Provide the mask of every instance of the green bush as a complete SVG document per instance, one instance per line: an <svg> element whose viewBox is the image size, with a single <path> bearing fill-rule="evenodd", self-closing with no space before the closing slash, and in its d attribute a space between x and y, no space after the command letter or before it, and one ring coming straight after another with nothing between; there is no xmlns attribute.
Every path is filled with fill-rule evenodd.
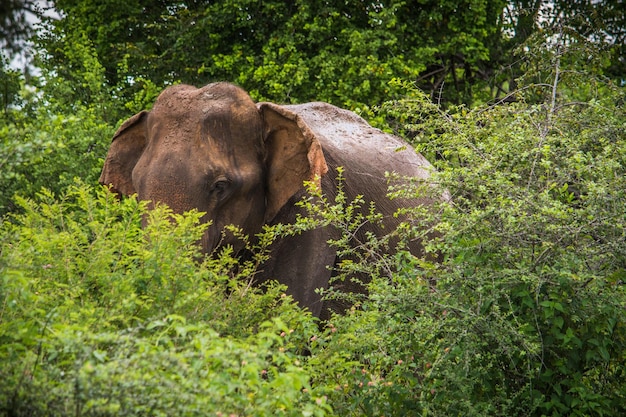
<svg viewBox="0 0 626 417"><path fill-rule="evenodd" d="M405 100L387 103L380 111L438 166L437 181L451 192L452 202L431 211L417 210L408 228L433 223L440 237L429 242L446 258L441 265L431 265L401 252L381 260L378 269L369 258L369 271L383 271L368 286L369 296L347 315L333 317L310 362L315 383L323 387L337 415L505 415L622 415L626 410L626 293L623 282L626 275L626 139L624 135L624 90L608 84L597 83L593 97L579 88L580 74L575 79L558 76L569 68L544 67L544 74L552 74L553 82L522 89L516 103L473 109L458 108L444 112L415 90ZM532 90L532 101L545 97L542 104L526 104L523 92ZM396 197L417 192L411 187L394 188ZM339 209L333 211L337 224L347 224Z"/></svg>
<svg viewBox="0 0 626 417"><path fill-rule="evenodd" d="M91 109L80 108L72 115L51 113L40 107L35 115L23 117L13 122L0 125L0 196L0 215L16 209L13 198L16 193L32 197L44 186L58 193L74 182L76 176L88 183L96 183L101 171L99 160L105 157L108 145L115 129L101 121Z"/></svg>
<svg viewBox="0 0 626 417"><path fill-rule="evenodd" d="M200 263L196 242L205 226L198 224L199 214L174 215L163 207L145 214L144 205L132 199L116 200L111 193L78 184L57 199L49 192L43 192L36 200L16 199L24 213L8 218L2 226L2 248L0 264L0 380L0 410L7 415L255 415L325 415L329 409L323 397L314 397L302 355L310 337L318 329L309 315L301 312L279 286L270 286L263 291L254 287L232 267L236 263L228 251ZM149 226L143 231L140 217L149 215Z"/></svg>
<svg viewBox="0 0 626 417"><path fill-rule="evenodd" d="M132 113L145 109L152 104L156 95L156 85L140 78L135 80L140 91L126 102L112 89L105 84L104 69L95 55L94 48L83 34L64 46L68 59L67 65L71 70L73 76L71 80L60 75L61 69L43 70L42 77L29 79L30 84L14 91L24 81L8 70L0 70L0 82L5 82L6 92L13 95L7 99L14 105L4 109L5 117L0 119L0 216L16 209L13 198L16 193L32 198L43 186L59 195L79 177L87 184L95 184L99 178L101 167L117 125Z"/></svg>

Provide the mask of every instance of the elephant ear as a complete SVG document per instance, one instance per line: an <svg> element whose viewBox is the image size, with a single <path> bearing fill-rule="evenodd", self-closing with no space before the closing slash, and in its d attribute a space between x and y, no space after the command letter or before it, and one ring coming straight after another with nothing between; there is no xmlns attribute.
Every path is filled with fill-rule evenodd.
<svg viewBox="0 0 626 417"><path fill-rule="evenodd" d="M266 155L265 160L267 172L267 203L265 219L267 223L272 220L283 206L299 191L303 188L304 181L311 181L321 188L321 178L328 170L321 145L315 134L297 114L284 107L271 103L258 103L258 107L265 124L265 145Z"/></svg>
<svg viewBox="0 0 626 417"><path fill-rule="evenodd" d="M132 182L132 172L146 145L147 141L147 137L146 120L148 112L143 111L126 120L117 131L114 136L105 161L99 182L104 185L111 186L111 190L119 194L128 195L136 193L135 189Z"/></svg>

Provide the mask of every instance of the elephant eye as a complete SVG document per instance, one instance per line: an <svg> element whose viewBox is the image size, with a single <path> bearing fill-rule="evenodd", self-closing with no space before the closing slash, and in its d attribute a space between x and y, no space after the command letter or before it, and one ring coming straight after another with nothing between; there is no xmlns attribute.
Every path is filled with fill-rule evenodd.
<svg viewBox="0 0 626 417"><path fill-rule="evenodd" d="M226 198L230 193L230 188L231 182L227 179L217 179L212 185L209 192L220 200Z"/></svg>

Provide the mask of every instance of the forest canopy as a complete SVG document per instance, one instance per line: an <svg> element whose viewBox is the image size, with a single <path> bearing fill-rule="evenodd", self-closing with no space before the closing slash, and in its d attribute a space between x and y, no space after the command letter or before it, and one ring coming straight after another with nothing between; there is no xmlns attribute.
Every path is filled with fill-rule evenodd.
<svg viewBox="0 0 626 417"><path fill-rule="evenodd" d="M621 416L626 412L626 31L625 9L621 0L274 1L10 0L0 6L1 61L0 72L0 379L0 415L105 415L508 416ZM240 259L228 250L203 258L195 244L203 230L199 213L174 214L165 207L148 211L145 203L131 198L117 199L97 182L112 136L124 119L151 106L164 87L182 82L198 86L215 81L230 81L243 87L255 99L289 104L320 100L354 111L376 126L404 138L436 166L435 185L448 191L452 199L431 210L408 207L408 221L392 232L400 239L416 239L429 224L426 252L439 254L439 262L400 250L392 254L379 250L385 244L374 237L334 265L342 278L356 272L368 275L367 294L345 295L329 289L324 297L345 297L354 307L323 322L298 308L278 283L260 289L251 283L268 246L291 229L279 226L266 228L250 248L252 259ZM318 198L302 202L313 215L293 227L303 229L322 221L337 228L343 236L334 243L340 252L358 225L377 219L366 200L347 201L340 193L335 199ZM418 195L424 188L411 184L389 188L390 198ZM25 72L10 65L25 48L33 58Z"/></svg>
<svg viewBox="0 0 626 417"><path fill-rule="evenodd" d="M625 71L625 12L621 1L549 1L543 0L507 1L465 0L408 2L404 1L259 1L243 0L182 2L141 0L88 2L69 0L53 1L54 13L48 13L26 1L8 2L3 11L6 45L15 45L22 35L29 32L24 25L24 10L40 13L45 28L37 38L38 64L66 80L80 81L86 59L76 50L87 48L102 66L103 82L127 101L145 88L145 83L152 83L159 88L177 82L201 85L218 80L235 82L251 92L254 98L279 102L299 102L322 100L351 108L378 105L403 93L388 84L394 77L413 83L439 102L477 104L504 97L515 90L516 80L525 70L519 48L530 47L535 40L558 27L597 45L607 57L602 66L603 75L620 81ZM77 88L74 99L86 101L84 88Z"/></svg>

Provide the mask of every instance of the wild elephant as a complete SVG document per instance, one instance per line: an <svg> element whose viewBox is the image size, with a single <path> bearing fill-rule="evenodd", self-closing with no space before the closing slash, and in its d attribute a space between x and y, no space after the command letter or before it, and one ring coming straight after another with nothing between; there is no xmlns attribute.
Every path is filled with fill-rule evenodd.
<svg viewBox="0 0 626 417"><path fill-rule="evenodd" d="M237 225L252 237L266 223L290 223L304 210L295 204L306 193L303 181L314 181L330 199L336 194L337 167L344 167L344 192L349 200L360 194L373 203L384 216L384 230L391 230L399 219L391 215L404 204L428 204L429 200L391 200L387 198L386 172L395 172L400 175L428 179L432 168L428 161L400 139L372 127L354 113L320 102L295 105L256 104L244 90L231 84L220 82L197 88L185 85L172 86L162 91L151 111L143 111L126 120L115 134L103 167L100 182L122 195L137 194L139 199L165 203L177 213L193 209L206 213L202 220L212 222L202 239L203 250L208 254L221 245L232 245L239 250L242 242L222 230L229 224ZM287 285L288 291L299 304L319 316L323 305L315 289L328 286L337 252L327 243L335 232L331 227L323 227L274 242L271 258L263 268L260 279L275 279ZM379 226L365 225L358 233L383 233ZM411 250L418 254L422 247L415 241Z"/></svg>

